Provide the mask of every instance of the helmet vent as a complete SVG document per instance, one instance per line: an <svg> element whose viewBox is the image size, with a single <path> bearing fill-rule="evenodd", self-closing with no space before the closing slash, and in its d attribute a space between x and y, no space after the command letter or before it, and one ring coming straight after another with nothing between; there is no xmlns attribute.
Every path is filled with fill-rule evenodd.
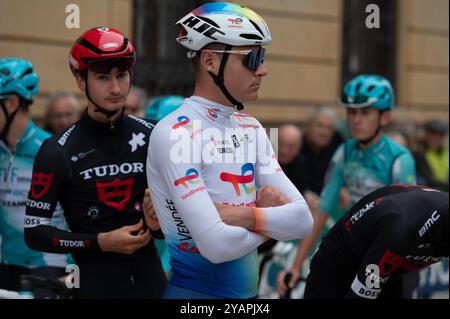
<svg viewBox="0 0 450 319"><path fill-rule="evenodd" d="M220 29L220 26L212 20L208 18L199 16L196 17L198 18L217 28Z"/></svg>
<svg viewBox="0 0 450 319"><path fill-rule="evenodd" d="M240 34L240 37L247 39L254 40L263 40L263 38L257 35L253 34Z"/></svg>
<svg viewBox="0 0 450 319"><path fill-rule="evenodd" d="M128 42L129 42L127 38L124 38L123 44L119 51L123 51L127 48Z"/></svg>
<svg viewBox="0 0 450 319"><path fill-rule="evenodd" d="M105 52L99 49L95 46L86 40L85 39L81 39L78 43L83 46L90 50L91 51L98 54L104 54Z"/></svg>
<svg viewBox="0 0 450 319"><path fill-rule="evenodd" d="M256 29L257 29L260 34L264 37L264 35L262 31L258 25L254 22L251 20L249 20L255 28Z"/></svg>
<svg viewBox="0 0 450 319"><path fill-rule="evenodd" d="M0 68L0 73L4 75L8 76L10 75L10 71L6 68L2 68L1 70Z"/></svg>
<svg viewBox="0 0 450 319"><path fill-rule="evenodd" d="M180 24L178 37L183 37L187 35L187 30Z"/></svg>
<svg viewBox="0 0 450 319"><path fill-rule="evenodd" d="M368 92L372 91L375 87L374 85L370 85L367 90Z"/></svg>
<svg viewBox="0 0 450 319"><path fill-rule="evenodd" d="M32 68L28 68L23 74L22 77L23 77L29 74L33 73L33 69Z"/></svg>

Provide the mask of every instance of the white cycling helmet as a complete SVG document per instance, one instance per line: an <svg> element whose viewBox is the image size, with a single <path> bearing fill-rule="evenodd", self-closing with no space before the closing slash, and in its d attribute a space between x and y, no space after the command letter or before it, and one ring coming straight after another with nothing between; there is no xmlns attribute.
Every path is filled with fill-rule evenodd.
<svg viewBox="0 0 450 319"><path fill-rule="evenodd" d="M238 110L242 110L244 106L241 102L235 99L225 86L224 81L224 70L228 59L229 53L233 46L262 46L258 49L252 50L246 54L243 64L253 71L257 70L264 60L265 49L261 47L270 44L271 40L271 36L267 24L258 14L246 7L226 2L215 2L213 3L207 3L197 8L185 16L177 22L180 31L176 39L181 45L189 49L188 54L189 59L195 57L197 53L207 45L211 43L218 43L226 45L221 60L218 75L208 71L214 82L220 89L224 95Z"/></svg>
<svg viewBox="0 0 450 319"><path fill-rule="evenodd" d="M263 18L249 8L243 6L225 2L215 2L213 3L207 3L197 8L185 16L176 23L180 28L180 32L176 39L179 43L190 50L197 51L211 43L221 43L233 46L260 45L264 46L270 44L271 38L269 29Z"/></svg>

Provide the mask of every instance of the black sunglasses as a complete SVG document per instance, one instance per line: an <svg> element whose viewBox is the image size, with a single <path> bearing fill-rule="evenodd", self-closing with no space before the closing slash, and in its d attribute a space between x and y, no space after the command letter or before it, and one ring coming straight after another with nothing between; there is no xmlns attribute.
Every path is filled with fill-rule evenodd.
<svg viewBox="0 0 450 319"><path fill-rule="evenodd" d="M243 65L255 72L262 63L263 65L266 49L261 47L256 49L250 50L209 50L216 53L225 53L234 54L245 55L245 57L243 61Z"/></svg>

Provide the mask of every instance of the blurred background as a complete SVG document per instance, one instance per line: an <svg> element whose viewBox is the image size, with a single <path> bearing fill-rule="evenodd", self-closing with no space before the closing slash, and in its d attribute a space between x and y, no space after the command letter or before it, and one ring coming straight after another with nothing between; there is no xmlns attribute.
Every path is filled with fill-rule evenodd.
<svg viewBox="0 0 450 319"><path fill-rule="evenodd" d="M265 125L272 126L288 121L302 124L312 109L320 105L334 106L344 82L356 74L367 73L379 73L391 80L396 92L398 106L394 114L394 120L420 123L431 117L438 117L448 122L449 98L448 54L449 34L448 30L449 0L242 0L233 2L249 6L265 18L270 27L273 38L266 62L270 72L262 87L258 102L248 106L245 111L260 119ZM17 0L1 0L0 5L0 57L12 56L31 59L41 79L39 94L32 109L33 116L39 124L43 120L47 98L56 91L71 91L81 98L68 66L67 57L71 44L83 31L96 26L107 26L117 28L133 40L137 50L138 60L134 75L134 83L145 89L149 97L164 94L190 95L193 87L193 71L183 49L175 41L176 33L175 22L187 12L205 2L196 0ZM365 27L366 6L372 3L380 7L380 29L369 29ZM66 28L66 7L70 4L77 4L80 10L80 28Z"/></svg>
<svg viewBox="0 0 450 319"><path fill-rule="evenodd" d="M321 134L311 128L330 118L338 123L327 125L348 139L344 110L336 106L343 84L357 74L372 73L383 75L391 81L395 90L397 107L393 110L393 122L388 129L389 136L410 149L415 155L416 167L422 178L419 182L429 185L439 185L448 191L449 55L449 0L230 0L232 2L248 6L264 17L271 30L273 41L268 49L266 63L269 73L262 86L258 101L246 106L245 112L257 117L266 127L279 127L283 124L295 124L297 128L287 127L279 137L281 147L286 144L288 159L278 159L286 165L302 152L300 128L305 132L302 144L308 140L330 146L330 155L339 142L332 139L332 132L321 142ZM34 121L42 127L54 126L47 129L52 133L65 128L77 118L72 107L83 110L86 104L68 67L68 52L75 39L89 28L101 26L114 27L132 39L137 52L137 63L133 73L134 84L142 89L132 89L136 98L135 109L140 109L140 116L144 115L144 109L154 97L165 95L191 96L195 73L185 51L174 39L178 33L175 23L188 12L207 1L188 0L0 0L0 57L16 57L28 59L33 63L40 78L39 92L30 110ZM421 277L422 296L426 297L438 291L443 298L448 298L448 262L438 264L424 271ZM437 166L438 176L432 176L423 155L430 148L444 149L447 157ZM380 28L367 28L365 22L369 14L365 7L375 3L380 9ZM68 28L66 22L73 12L66 10L72 3L79 8L79 28ZM295 169L289 177L293 180L299 171ZM294 144L287 143L289 135L295 139ZM274 288L270 288L266 297L271 297ZM326 107L326 111L313 112L321 107ZM424 174L420 172L420 164L425 168ZM318 121L320 113L325 119ZM268 282L263 275L262 283Z"/></svg>

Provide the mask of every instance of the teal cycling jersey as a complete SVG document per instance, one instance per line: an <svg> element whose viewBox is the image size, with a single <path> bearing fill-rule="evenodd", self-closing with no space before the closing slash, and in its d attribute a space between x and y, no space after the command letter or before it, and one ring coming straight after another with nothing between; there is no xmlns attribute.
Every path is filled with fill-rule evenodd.
<svg viewBox="0 0 450 319"><path fill-rule="evenodd" d="M44 141L50 134L38 128L33 122L29 121L26 129L18 141L14 153L0 140L0 221L1 255L0 261L5 264L20 266L28 268L43 266L65 267L67 263L67 255L60 255L44 253L32 250L27 246L24 240L24 229L25 211L27 203L31 205L39 205L43 204L39 202L29 203L27 200L31 182L34 159L39 148ZM52 220L54 226L60 228L65 228L65 221L63 215L62 209L59 208L55 213Z"/></svg>
<svg viewBox="0 0 450 319"><path fill-rule="evenodd" d="M364 196L373 191L385 185L392 184L416 184L416 178L414 160L409 150L397 144L386 136L381 134L380 139L374 144L364 149L360 149L356 140L352 139L344 143L338 148L334 154L326 175L325 186L321 193L319 208L321 212L332 214L336 208L339 198L340 189L345 186L348 190L351 198L351 204L353 205Z"/></svg>

